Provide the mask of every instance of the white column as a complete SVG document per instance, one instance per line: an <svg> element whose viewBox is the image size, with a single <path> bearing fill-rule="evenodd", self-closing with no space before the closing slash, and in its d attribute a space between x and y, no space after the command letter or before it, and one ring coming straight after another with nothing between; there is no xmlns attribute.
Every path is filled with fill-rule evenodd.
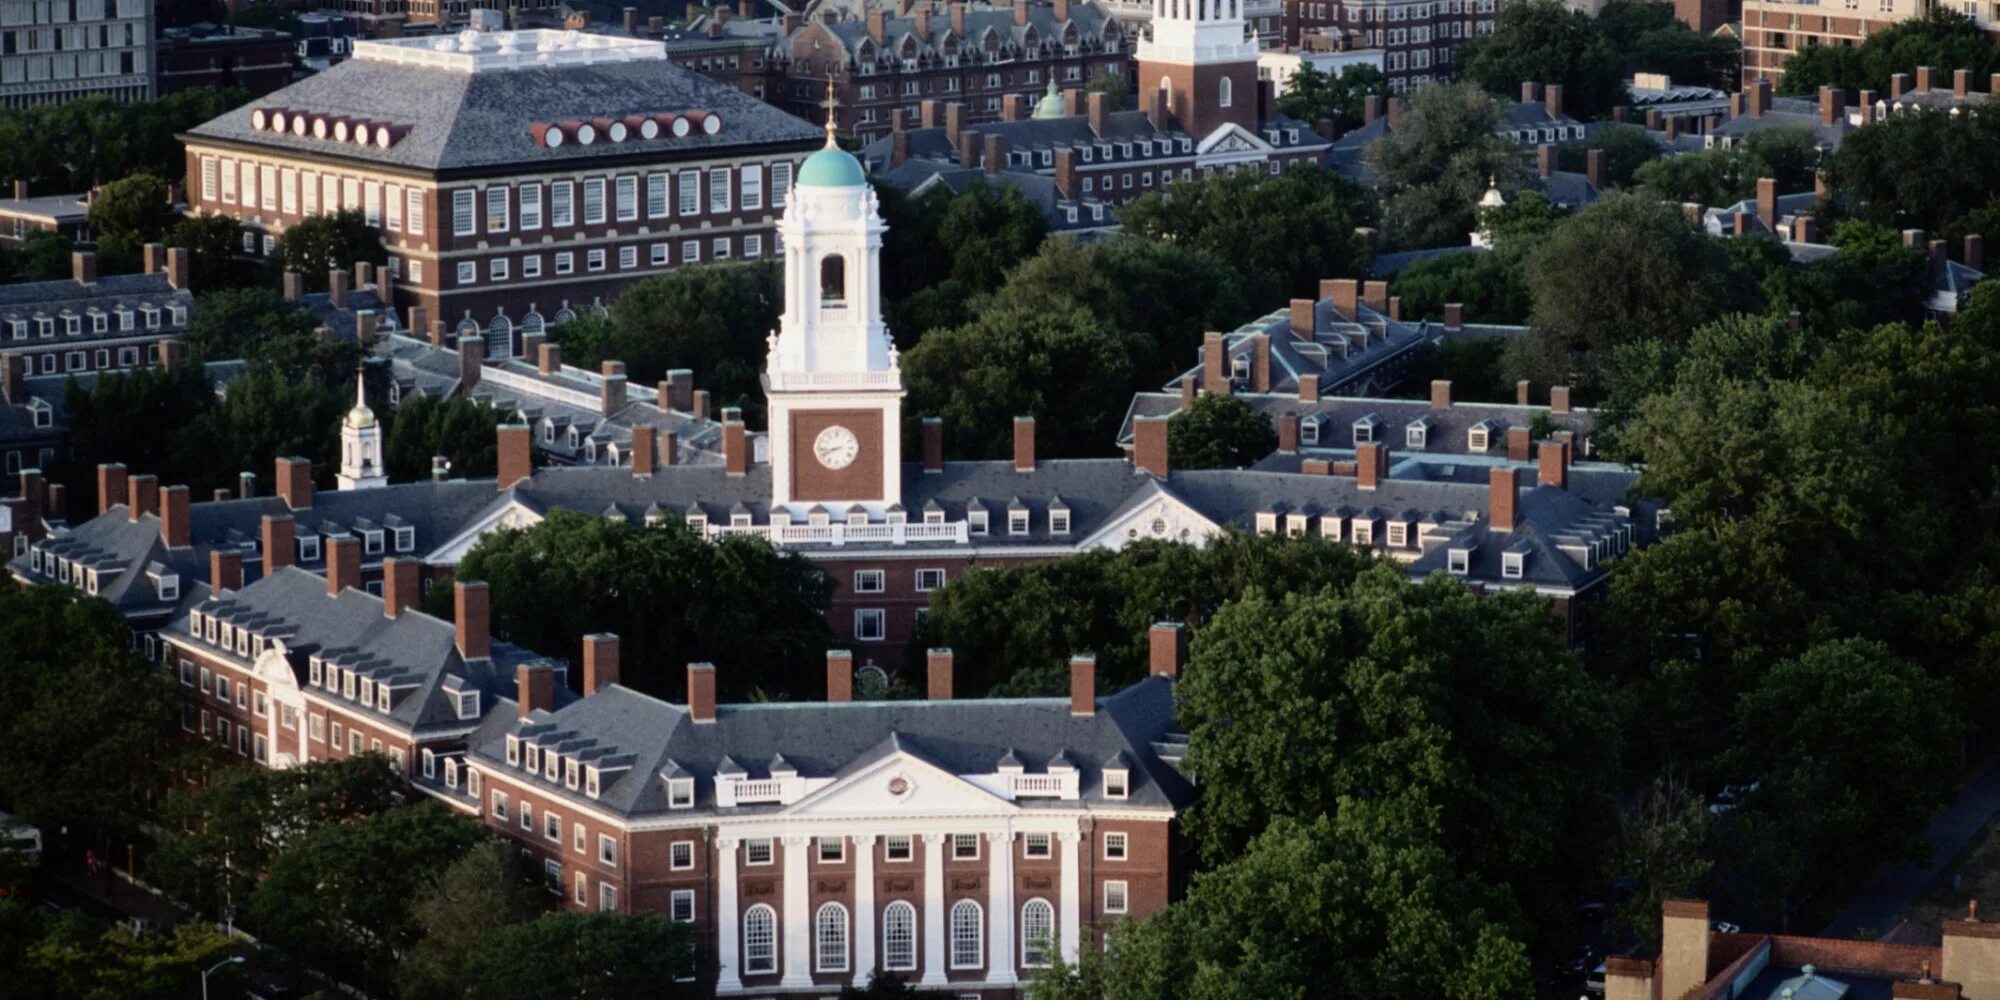
<svg viewBox="0 0 2000 1000"><path fill-rule="evenodd" d="M1013 870L1013 843L1011 831L991 831L986 834L989 857L988 944L988 982L995 984L1011 984L1015 982L1014 930L1016 921Z"/></svg>
<svg viewBox="0 0 2000 1000"><path fill-rule="evenodd" d="M1081 899L1079 851L1082 837L1076 829L1062 831L1058 836L1059 842L1060 874L1058 914L1058 931L1060 951L1065 962L1074 964L1078 959Z"/></svg>
<svg viewBox="0 0 2000 1000"><path fill-rule="evenodd" d="M944 986L947 982L946 970L948 957L946 951L944 887L944 843L946 835L939 833L924 833L922 837L924 844L924 903L923 974L919 983L924 986Z"/></svg>
<svg viewBox="0 0 2000 1000"><path fill-rule="evenodd" d="M851 849L856 852L852 951L855 987L865 989L876 967L876 941L877 937L874 864L875 835L868 834L851 837Z"/></svg>
<svg viewBox="0 0 2000 1000"><path fill-rule="evenodd" d="M719 964L718 992L741 990L738 943L741 930L737 892L737 858L738 838L718 837L716 858L717 910L716 942Z"/></svg>
<svg viewBox="0 0 2000 1000"><path fill-rule="evenodd" d="M812 916L809 911L809 883L808 860L811 838L804 836L785 836L783 840L784 849L783 930L783 987L812 986L811 945Z"/></svg>

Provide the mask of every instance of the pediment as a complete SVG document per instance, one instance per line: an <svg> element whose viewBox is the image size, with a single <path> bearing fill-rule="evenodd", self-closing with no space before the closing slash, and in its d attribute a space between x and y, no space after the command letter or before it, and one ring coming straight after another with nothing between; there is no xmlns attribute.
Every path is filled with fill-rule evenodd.
<svg viewBox="0 0 2000 1000"><path fill-rule="evenodd" d="M1143 539L1184 542L1199 545L1222 530L1220 525L1172 493L1154 483L1151 488L1151 495L1138 498L1081 543L1081 549L1103 548L1120 549L1125 545Z"/></svg>
<svg viewBox="0 0 2000 1000"><path fill-rule="evenodd" d="M1198 157L1223 155L1260 154L1272 152L1273 147L1255 134L1233 123L1219 126L1199 143L1196 151Z"/></svg>
<svg viewBox="0 0 2000 1000"><path fill-rule="evenodd" d="M425 562L435 565L457 565L481 539L490 532L506 528L529 528L543 521L543 514L517 499L500 505L431 551L425 558Z"/></svg>
<svg viewBox="0 0 2000 1000"><path fill-rule="evenodd" d="M870 817L982 815L1010 814L1018 811L1017 805L906 750L895 750L795 802L782 813L788 816L837 817Z"/></svg>

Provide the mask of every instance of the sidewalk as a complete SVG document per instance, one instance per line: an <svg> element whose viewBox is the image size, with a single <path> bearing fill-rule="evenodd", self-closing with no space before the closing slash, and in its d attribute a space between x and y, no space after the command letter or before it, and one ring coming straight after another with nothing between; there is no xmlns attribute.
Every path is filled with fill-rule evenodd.
<svg viewBox="0 0 2000 1000"><path fill-rule="evenodd" d="M1878 873L1872 881L1857 891L1848 905L1818 936L1832 938L1851 938L1864 929L1879 937L1887 936L1901 921L1904 911L1931 882L1949 867L1971 844L1988 820L2000 811L2000 760L1996 760L1966 786L1955 802L1936 818L1925 836L1933 851L1928 866L1903 866Z"/></svg>

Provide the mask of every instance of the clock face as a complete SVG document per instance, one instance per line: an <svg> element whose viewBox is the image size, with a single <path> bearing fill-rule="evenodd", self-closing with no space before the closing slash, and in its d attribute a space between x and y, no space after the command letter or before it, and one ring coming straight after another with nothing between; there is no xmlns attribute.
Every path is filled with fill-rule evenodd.
<svg viewBox="0 0 2000 1000"><path fill-rule="evenodd" d="M843 426L835 425L826 428L816 437L813 448L815 456L822 465L832 470L840 470L851 464L858 455L859 442L853 433Z"/></svg>

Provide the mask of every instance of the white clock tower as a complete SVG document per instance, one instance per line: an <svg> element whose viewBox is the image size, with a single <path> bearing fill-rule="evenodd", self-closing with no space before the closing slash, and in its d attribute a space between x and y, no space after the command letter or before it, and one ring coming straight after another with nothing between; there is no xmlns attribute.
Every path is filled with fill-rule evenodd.
<svg viewBox="0 0 2000 1000"><path fill-rule="evenodd" d="M365 400L365 376L357 373L357 400L344 419L341 434L341 462L336 478L337 489L344 490L377 488L387 485L381 426Z"/></svg>
<svg viewBox="0 0 2000 1000"><path fill-rule="evenodd" d="M881 317L879 254L885 226L864 169L854 157L836 147L829 127L827 146L804 161L778 226L785 257L785 306L779 331L772 335L766 374L774 506L846 505L860 503L878 509L900 501L902 382L896 350Z"/></svg>

